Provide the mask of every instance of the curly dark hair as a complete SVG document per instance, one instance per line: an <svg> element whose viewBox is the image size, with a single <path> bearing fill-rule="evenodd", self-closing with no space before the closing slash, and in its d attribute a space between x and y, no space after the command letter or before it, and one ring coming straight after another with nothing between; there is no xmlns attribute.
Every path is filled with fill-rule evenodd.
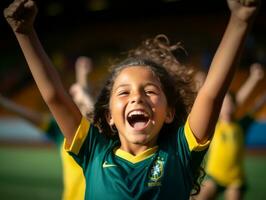
<svg viewBox="0 0 266 200"><path fill-rule="evenodd" d="M151 60L165 68L174 80L175 82L175 91L180 97L182 102L180 105L185 106L186 112L179 113L178 110L176 111L177 115L182 116L186 119L187 115L190 111L196 96L195 85L193 77L195 72L194 68L183 65L178 59L182 53L187 54L186 50L184 48L181 44L181 42L171 45L169 40L165 35L161 34L146 40L142 42L140 46L135 49L130 50L128 53L128 57L134 57L139 56L145 59Z"/></svg>
<svg viewBox="0 0 266 200"><path fill-rule="evenodd" d="M175 114L173 122L169 124L164 124L162 131L170 133L177 129L180 125L184 124L190 111L196 96L196 93L194 89L194 82L193 78L194 74L194 70L181 64L178 60L175 51L179 50L185 51L181 44L170 45L168 38L164 35L158 35L154 38L148 39L141 43L141 45L136 48L129 51L126 59L111 67L111 72L104 86L99 95L94 108L94 123L105 136L110 137L117 137L117 132L113 130L116 127L110 127L106 120L106 115L109 111L109 101L113 85L116 78L123 69L132 66L141 66L146 67L152 71L159 79L162 85L162 88L167 100L168 106L175 109ZM201 167L197 170L196 170L191 179L191 183L193 184L193 190L196 195L200 191L200 186L198 180L202 179L204 173Z"/></svg>

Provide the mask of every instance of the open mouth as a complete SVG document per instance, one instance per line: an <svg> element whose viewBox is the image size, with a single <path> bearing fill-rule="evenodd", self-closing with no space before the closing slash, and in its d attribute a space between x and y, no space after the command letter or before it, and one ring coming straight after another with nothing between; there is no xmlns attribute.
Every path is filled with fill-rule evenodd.
<svg viewBox="0 0 266 200"><path fill-rule="evenodd" d="M130 112L128 115L127 120L130 125L131 126L135 129L140 130L146 127L149 120L150 119L148 114L146 112L138 110L137 110Z"/></svg>

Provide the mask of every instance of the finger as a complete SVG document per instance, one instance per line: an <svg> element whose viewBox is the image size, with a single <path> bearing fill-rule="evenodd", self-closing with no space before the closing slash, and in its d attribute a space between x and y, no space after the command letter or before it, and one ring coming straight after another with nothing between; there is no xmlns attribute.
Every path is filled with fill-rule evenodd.
<svg viewBox="0 0 266 200"><path fill-rule="evenodd" d="M251 6L259 4L259 0L240 0L240 3L245 6Z"/></svg>
<svg viewBox="0 0 266 200"><path fill-rule="evenodd" d="M35 6L35 2L31 0L28 0L24 5L25 8L30 8Z"/></svg>
<svg viewBox="0 0 266 200"><path fill-rule="evenodd" d="M14 2L7 7L4 11L4 16L7 18L12 18L12 17L16 18L16 17L20 11L23 6L24 8L24 2L25 4L26 0L15 0Z"/></svg>

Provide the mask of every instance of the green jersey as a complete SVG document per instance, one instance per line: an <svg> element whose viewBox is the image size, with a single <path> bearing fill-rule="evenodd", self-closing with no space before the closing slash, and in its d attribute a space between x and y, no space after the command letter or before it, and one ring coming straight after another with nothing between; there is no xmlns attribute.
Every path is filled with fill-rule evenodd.
<svg viewBox="0 0 266 200"><path fill-rule="evenodd" d="M125 200L140 199L179 199L185 200L189 199L190 193L192 188L193 172L199 167L207 148L209 141L204 145L198 145L188 125L186 127L180 127L176 133L160 134L165 136L158 139L158 146L149 149L136 156L117 148L120 146L119 139L107 139L101 134L95 126L91 125L83 118L80 126L76 134L73 142L69 150L77 162L82 166L86 180L86 186L85 199L95 200L112 199L121 199Z"/></svg>

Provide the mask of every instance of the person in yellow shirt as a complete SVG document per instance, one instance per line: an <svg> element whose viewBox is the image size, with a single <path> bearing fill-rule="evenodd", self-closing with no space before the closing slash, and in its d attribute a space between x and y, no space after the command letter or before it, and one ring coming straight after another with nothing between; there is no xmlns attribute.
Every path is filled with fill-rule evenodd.
<svg viewBox="0 0 266 200"><path fill-rule="evenodd" d="M80 200L84 199L85 191L85 181L82 169L70 155L65 151L63 147L64 142L64 138L56 122L52 116L48 114L41 113L30 109L16 103L5 97L0 94L0 106L5 109L17 114L21 117L25 118L36 126L40 128L56 145L59 150L62 164L63 180L63 187L62 200ZM91 95L87 81L87 75L91 72L92 64L90 58L83 56L77 58L75 66L76 70L76 81L70 88L70 93L74 101L79 108L82 114L89 119L92 117L91 115L93 108L93 99Z"/></svg>
<svg viewBox="0 0 266 200"><path fill-rule="evenodd" d="M250 76L237 93L235 97L233 93L228 92L224 100L212 142L208 151L205 171L206 169L207 179L203 182L200 194L197 196L196 200L202 200L215 199L219 193L224 192L225 199L232 199L234 200L243 199L243 195L246 188L246 182L243 162L244 160L244 149L245 135L246 131L253 121L254 120L253 115L265 104L266 98L266 93L256 101L254 107L245 116L240 119L235 119L234 114L237 106L241 105L245 101L257 84L263 77L264 73L261 65L257 63L251 64L250 72Z"/></svg>

